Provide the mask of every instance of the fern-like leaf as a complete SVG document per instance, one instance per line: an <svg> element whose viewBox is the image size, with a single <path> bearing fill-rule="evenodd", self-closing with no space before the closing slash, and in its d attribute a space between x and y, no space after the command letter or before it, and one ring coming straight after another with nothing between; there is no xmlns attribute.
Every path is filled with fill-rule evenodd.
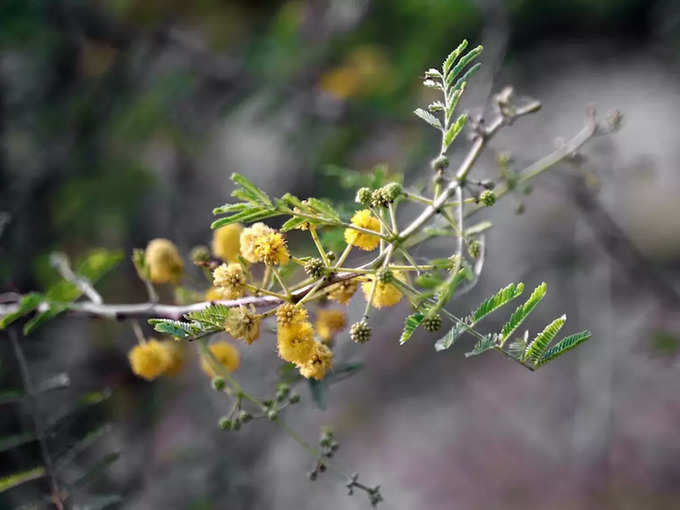
<svg viewBox="0 0 680 510"><path fill-rule="evenodd" d="M433 127L440 130L443 129L440 120L429 112L419 108L414 111L414 114L426 122Z"/></svg>
<svg viewBox="0 0 680 510"><path fill-rule="evenodd" d="M592 334L589 330L586 330L566 337L545 352L536 365L540 366L548 362L553 360L591 338Z"/></svg>
<svg viewBox="0 0 680 510"><path fill-rule="evenodd" d="M476 323L499 308L521 295L524 289L524 284L521 282L517 284L512 283L507 286L481 304L472 315L473 322Z"/></svg>
<svg viewBox="0 0 680 510"><path fill-rule="evenodd" d="M417 312L406 317L404 328L401 336L399 342L401 346L410 339L414 332L417 328L423 321L425 317L424 313Z"/></svg>
<svg viewBox="0 0 680 510"><path fill-rule="evenodd" d="M473 350L465 354L466 357L469 357L479 355L489 350L496 348L501 337L495 333L486 335L482 338L473 346Z"/></svg>
<svg viewBox="0 0 680 510"><path fill-rule="evenodd" d="M458 118L455 123L450 126L446 133L444 137L444 150L448 149L448 148L458 135L463 128L466 123L467 119L467 114L461 114Z"/></svg>
<svg viewBox="0 0 680 510"><path fill-rule="evenodd" d="M206 332L206 329L202 327L199 323L193 322L188 322L166 319L149 319L148 322L156 331L167 334L180 339L194 339Z"/></svg>
<svg viewBox="0 0 680 510"><path fill-rule="evenodd" d="M468 46L468 41L464 39L457 48L452 51L447 57L443 63L442 67L443 73L446 78L451 68L455 62L462 53Z"/></svg>
<svg viewBox="0 0 680 510"><path fill-rule="evenodd" d="M191 321L195 321L209 326L222 328L230 313L230 308L221 304L216 303L200 310L190 312L185 315L186 318Z"/></svg>
<svg viewBox="0 0 680 510"><path fill-rule="evenodd" d="M483 51L483 46L480 45L475 48L469 51L467 54L460 58L458 62L451 70L446 76L446 85L449 86L453 81L467 65Z"/></svg>
<svg viewBox="0 0 680 510"><path fill-rule="evenodd" d="M563 315L556 319L546 326L527 347L527 348L523 356L523 361L527 361L535 366L541 358L552 341L563 326L566 321L566 315Z"/></svg>
<svg viewBox="0 0 680 510"><path fill-rule="evenodd" d="M544 281L534 290L529 298L524 304L519 306L511 316L508 322L503 327L500 334L500 346L502 347L506 340L513 334L526 318L529 314L530 315L537 305L543 298L547 291L547 285Z"/></svg>
<svg viewBox="0 0 680 510"><path fill-rule="evenodd" d="M455 342L464 332L468 330L468 325L462 322L459 322L450 329L445 336L436 341L434 346L436 351L441 351L446 350L453 346Z"/></svg>

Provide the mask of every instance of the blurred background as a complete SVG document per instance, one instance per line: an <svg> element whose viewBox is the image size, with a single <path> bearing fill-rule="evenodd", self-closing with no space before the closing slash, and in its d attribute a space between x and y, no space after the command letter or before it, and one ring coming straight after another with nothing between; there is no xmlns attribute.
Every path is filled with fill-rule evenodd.
<svg viewBox="0 0 680 510"><path fill-rule="evenodd" d="M579 508L666 509L680 506L680 361L680 171L680 4L672 0L412 0L258 1L2 0L0 10L0 292L23 292L43 288L56 278L47 255L57 249L76 259L95 247L125 250L125 261L99 288L108 302L138 302L147 298L127 254L156 237L172 238L186 257L193 246L210 242L211 209L228 201L230 172L240 171L270 193L348 199L332 173L340 167L367 173L378 164L405 175L406 184L424 182L439 142L435 133L411 113L431 99L421 85L424 69L437 66L462 38L485 45L482 68L469 85L460 108L479 115L488 107L490 95L511 83L518 94L541 99L544 109L500 132L478 165L477 176L497 176L496 154L508 151L519 170L580 130L588 104L625 114L621 132L589 142L580 158L537 179L532 195L510 197L484 213L495 224L487 237L487 263L478 287L449 307L462 315L510 281L549 282L550 292L528 326L534 331L564 311L568 316L567 332L592 329L593 340L536 374L492 353L465 360L470 340L435 354L432 337L421 333L401 348L397 341L406 305L383 312L374 340L360 349L340 335L338 355L345 362L364 362L364 370L329 389L325 411L317 407L302 386L303 404L285 417L308 438L317 438L320 425L333 424L341 445L336 459L368 483L381 483L387 509ZM119 508L238 509L367 509L364 495L347 496L341 483L327 475L312 483L304 478L314 459L269 423L254 423L238 433L219 432L215 424L228 405L210 387L192 355L180 376L149 383L132 376L125 355L135 341L129 324L61 318L22 342L32 377L37 383L67 372L71 385L39 400L42 420L64 426L75 438L105 422L111 429L69 468L69 476L80 477L79 467L117 451L121 455L82 490L86 494L120 494ZM267 336L243 352L239 377L257 390L272 387L278 364ZM18 448L0 448L0 476L40 463L39 445L29 441ZM0 403L1 435L20 434L33 426L23 402ZM37 501L48 485L42 478L0 495L0 509ZM12 347L4 335L0 345L0 388L20 388L21 380ZM84 392L102 405L86 407L66 425L60 421ZM467 142L460 138L451 157L460 158ZM349 307L353 318L360 316L361 296ZM66 446L47 437L57 451Z"/></svg>

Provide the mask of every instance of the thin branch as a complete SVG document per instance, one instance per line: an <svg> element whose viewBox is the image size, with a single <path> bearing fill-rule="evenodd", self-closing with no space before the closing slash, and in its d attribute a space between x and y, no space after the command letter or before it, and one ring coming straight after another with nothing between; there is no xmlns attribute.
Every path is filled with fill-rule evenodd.
<svg viewBox="0 0 680 510"><path fill-rule="evenodd" d="M68 258L65 254L57 252L50 255L50 263L60 274L66 280L74 284L95 304L100 304L104 301L101 296L87 279L73 272L70 265Z"/></svg>

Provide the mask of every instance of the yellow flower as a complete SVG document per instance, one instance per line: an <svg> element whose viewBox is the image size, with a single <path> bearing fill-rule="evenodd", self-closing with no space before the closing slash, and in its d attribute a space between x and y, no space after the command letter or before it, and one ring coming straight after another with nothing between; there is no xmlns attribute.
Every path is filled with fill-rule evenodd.
<svg viewBox="0 0 680 510"><path fill-rule="evenodd" d="M247 279L245 272L239 262L222 264L213 271L213 284L225 299L236 299L242 296L244 292Z"/></svg>
<svg viewBox="0 0 680 510"><path fill-rule="evenodd" d="M351 245L356 246L366 251L374 250L379 245L379 237L350 228L346 228L344 232L344 238L347 243ZM371 211L367 209L363 209L356 212L351 219L351 223L362 228L378 232L380 231L380 221L372 215Z"/></svg>
<svg viewBox="0 0 680 510"><path fill-rule="evenodd" d="M162 343L152 338L148 341L142 344L138 344L129 351L128 356L131 368L134 374L149 381L154 379L163 374L169 367L171 363L171 358L169 353L164 347Z"/></svg>
<svg viewBox="0 0 680 510"><path fill-rule="evenodd" d="M379 309L380 308L394 306L400 301L403 295L397 286L392 283L383 283L379 281L374 294L372 302L372 306ZM362 283L362 288L366 301L370 298L372 288L375 275L370 275L366 281ZM394 272L393 277L403 281L405 277L400 272Z"/></svg>
<svg viewBox="0 0 680 510"><path fill-rule="evenodd" d="M255 309L252 305L248 308L242 305L237 308L231 310L225 322L225 330L235 338L244 340L247 344L251 344L259 337L261 316L256 313Z"/></svg>
<svg viewBox="0 0 680 510"><path fill-rule="evenodd" d="M181 258L175 245L170 241L166 239L153 239L147 246L145 253L145 260L148 267L150 280L154 283L177 283L182 275L184 266Z"/></svg>
<svg viewBox="0 0 680 510"><path fill-rule="evenodd" d="M236 370L239 366L240 362L238 350L228 342L224 341L218 341L208 346L208 348L213 355L224 367L230 373ZM204 356L201 361L201 366L204 372L211 377L215 377L220 375L218 371L213 370L213 361L206 356Z"/></svg>
<svg viewBox="0 0 680 510"><path fill-rule="evenodd" d="M299 307L289 303L285 303L280 305L276 312L277 323L282 326L287 326L295 322L301 322L307 320L307 310L300 306Z"/></svg>
<svg viewBox="0 0 680 510"><path fill-rule="evenodd" d="M329 299L333 300L341 304L346 304L351 298L357 290L357 281L353 279L348 279L340 282L332 286L330 291L328 294Z"/></svg>
<svg viewBox="0 0 680 510"><path fill-rule="evenodd" d="M285 239L280 233L273 231L260 236L255 239L255 253L259 261L263 262L268 265L286 265L290 258Z"/></svg>
<svg viewBox="0 0 680 510"><path fill-rule="evenodd" d="M205 296L204 297L205 301L216 301L222 299L222 295L221 291L217 288L215 287L211 287L205 292Z"/></svg>
<svg viewBox="0 0 680 510"><path fill-rule="evenodd" d="M287 326L278 326L277 339L279 356L283 359L298 364L304 364L310 360L313 352L314 344L314 332L311 323L306 321L302 322L295 322Z"/></svg>
<svg viewBox="0 0 680 510"><path fill-rule="evenodd" d="M214 255L224 261L229 262L237 262L240 252L240 236L243 229L241 224L233 223L217 229L213 232L212 245L212 250Z"/></svg>
<svg viewBox="0 0 680 510"><path fill-rule="evenodd" d="M241 254L245 260L251 263L255 263L260 260L255 252L256 240L265 234L274 232L275 231L263 223L259 222L254 224L250 227L246 228L241 232L240 239Z"/></svg>
<svg viewBox="0 0 680 510"><path fill-rule="evenodd" d="M299 370L301 375L306 378L312 378L318 380L323 379L327 370L331 369L333 355L330 349L325 345L319 342L314 342L311 357L309 361L303 364L299 365Z"/></svg>
<svg viewBox="0 0 680 510"><path fill-rule="evenodd" d="M344 328L346 324L346 315L342 310L328 309L321 309L317 315L316 328L318 335L326 342L330 341L333 335Z"/></svg>
<svg viewBox="0 0 680 510"><path fill-rule="evenodd" d="M161 343L162 347L165 349L169 356L169 363L163 375L174 376L180 371L184 363L185 354L183 344L177 341L172 340L170 341L165 341Z"/></svg>

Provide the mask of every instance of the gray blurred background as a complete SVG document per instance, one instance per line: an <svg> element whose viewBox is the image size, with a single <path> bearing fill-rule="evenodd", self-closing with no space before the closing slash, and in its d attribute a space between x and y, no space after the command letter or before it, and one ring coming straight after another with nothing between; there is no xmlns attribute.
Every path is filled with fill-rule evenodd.
<svg viewBox="0 0 680 510"><path fill-rule="evenodd" d="M348 199L323 169L330 164L365 172L383 162L411 183L423 182L439 139L411 111L429 100L420 79L425 68L435 67L462 38L485 45L484 66L469 85L460 109L482 113L490 95L510 83L519 94L541 99L544 109L498 133L475 171L480 176L496 176L495 155L508 151L517 170L546 154L583 127L587 105L624 112L621 132L588 143L578 164L566 163L538 179L530 196L508 198L482 214L495 223L487 237L487 262L478 287L449 307L462 315L508 282L523 280L529 288L547 280L550 292L528 325L533 332L564 311L568 316L567 331L593 330L593 340L536 374L492 353L465 360L470 340L435 354L432 337L421 333L401 348L397 341L406 305L384 311L378 320L384 324L369 344L358 348L341 334L335 359L365 362L365 370L329 389L326 411L318 409L303 386L303 403L285 419L314 441L322 424L333 424L341 445L337 462L383 488L384 509L675 508L680 498L680 364L680 200L680 4L671 0L494 1L490 0L248 2L208 0L87 1L7 0L0 3L0 292L27 292L55 279L46 257L56 249L77 258L92 247L123 248L127 253L156 237L172 238L185 256L194 245L210 242L211 208L228 201L231 171L242 172L270 193ZM112 390L106 403L78 418L75 428L89 429L89 422L109 421L113 428L81 461L115 450L121 455L87 490L122 495L118 508L245 509L341 509L369 507L364 495L346 496L343 486L329 474L312 483L304 478L314 459L271 424L257 422L236 433L219 432L215 424L229 404L211 390L192 351L185 369L177 378L147 383L131 375L125 354L135 341L128 325L63 318L23 342L34 379L67 371L72 385L41 404L46 420L69 409L70 396L106 386ZM258 392L276 382L272 334L242 352L239 379ZM107 302L142 301L146 295L128 260L100 286ZM35 464L41 456L36 444L0 453L0 476ZM0 405L2 435L23 431L31 424L22 405ZM34 500L47 486L40 480L0 495L0 508L12 508ZM10 342L1 341L1 388L20 385ZM349 311L358 318L364 299L356 296ZM454 158L466 153L463 140L456 143ZM526 213L514 214L520 198Z"/></svg>

